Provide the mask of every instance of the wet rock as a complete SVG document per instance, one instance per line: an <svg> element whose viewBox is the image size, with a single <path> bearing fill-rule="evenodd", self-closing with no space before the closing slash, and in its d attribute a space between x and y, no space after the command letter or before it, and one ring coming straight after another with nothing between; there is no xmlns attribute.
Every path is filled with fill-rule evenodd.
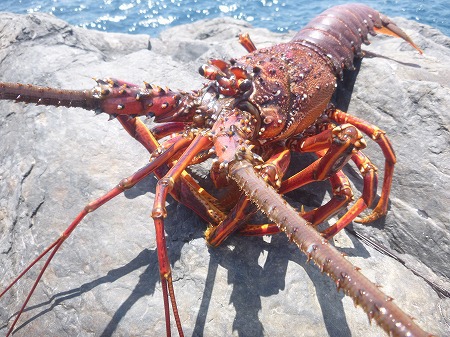
<svg viewBox="0 0 450 337"><path fill-rule="evenodd" d="M352 226L356 231L381 243L399 257L401 262L380 253L353 236L343 233L335 237L334 244L374 282L383 286L383 290L422 326L434 334L443 336L449 333L449 299L440 297L418 273L443 289L449 290L449 237L450 179L449 153L450 61L449 39L430 27L399 19L397 21L426 52L423 56L398 39L375 37L369 50L383 56L363 59L348 111L384 129L394 145L398 158L388 216L374 224ZM234 237L217 249L208 248L202 235L206 225L190 210L169 199L166 223L168 249L173 268L174 285L185 335L214 335L385 336L379 328L369 325L363 311L335 289L335 285L313 265L282 235L265 238ZM0 102L0 277L2 288L59 235L86 204L115 186L120 179L131 174L148 162L149 154L120 128L119 123L89 111ZM36 335L63 336L158 336L166 333L153 226L150 216L156 180L151 176L85 218L65 243L50 265L18 325L16 336ZM280 35L230 19L217 19L169 29L158 38L139 35L107 34L81 29L44 14L22 16L3 13L0 17L0 80L74 89L89 88L94 84L91 78L115 77L136 83L149 82L185 90L200 88L203 79L197 73L198 67L211 57L227 59L245 54L235 38L239 32L249 32L258 48L289 39L292 34ZM0 300L1 331L3 335L26 296L38 271L33 269ZM377 145L370 141L366 152L382 172L383 158ZM326 184L300 192L322 201L328 192ZM345 170L356 187L361 187L361 178L354 167Z"/></svg>

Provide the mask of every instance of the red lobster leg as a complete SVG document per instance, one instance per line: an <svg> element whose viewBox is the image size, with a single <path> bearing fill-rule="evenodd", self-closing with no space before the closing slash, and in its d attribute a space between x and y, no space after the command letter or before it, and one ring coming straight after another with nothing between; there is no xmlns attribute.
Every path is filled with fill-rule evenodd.
<svg viewBox="0 0 450 337"><path fill-rule="evenodd" d="M283 145L275 149L274 154L259 168L258 166L255 168L260 169L260 175L266 182L272 186L277 189L281 186L281 182L289 166L291 159L291 155L290 150Z"/></svg>
<svg viewBox="0 0 450 337"><path fill-rule="evenodd" d="M168 122L166 123L158 124L152 127L150 131L154 136L157 140L158 140L176 133L179 133L186 129L187 125L186 123L180 122Z"/></svg>
<svg viewBox="0 0 450 337"><path fill-rule="evenodd" d="M171 191L171 196L175 199L191 209L207 222L218 224L225 216L221 210L217 207L218 201L204 190L188 173L184 171L181 178L178 183L177 188ZM130 118L126 116L118 116L117 118L127 132L145 147L150 153L162 148L152 132L148 129L140 119L136 118ZM166 164L156 170L155 174L158 179L164 176L170 168ZM171 125L169 129L173 130L172 126L178 129L180 123L172 123L178 126Z"/></svg>
<svg viewBox="0 0 450 337"><path fill-rule="evenodd" d="M364 154L360 151L351 157L362 174L364 183L361 197L351 207L334 225L323 231L324 236L328 239L336 234L344 228L373 203L376 195L377 185L378 181L377 177L376 168Z"/></svg>
<svg viewBox="0 0 450 337"><path fill-rule="evenodd" d="M218 201L201 187L188 173L184 171L181 178L178 183L177 188L171 191L171 196L175 199L191 209L207 222L215 224L219 223L225 216L223 212L217 207ZM160 148L160 145L154 135L144 124L139 118L131 118L122 115L117 117L118 120L129 134L139 142L151 153ZM162 124L164 130L169 129L170 131L179 130L182 123L174 123ZM164 176L169 169L166 164L156 170L155 174L158 179ZM167 124L171 124L168 129ZM161 132L157 135L162 136Z"/></svg>
<svg viewBox="0 0 450 337"><path fill-rule="evenodd" d="M338 171L333 175L329 178L332 187L332 191L333 195L330 201L326 203L326 204L306 213L301 213L300 215L307 220L312 223L313 226L316 226L325 221L330 217L336 214L350 203L353 199L353 193L350 184L346 175L342 171Z"/></svg>
<svg viewBox="0 0 450 337"><path fill-rule="evenodd" d="M385 158L385 166L383 183L380 198L376 206L369 215L363 217L363 218L354 220L361 223L368 223L376 220L383 216L387 213L388 204L391 188L394 170L394 166L396 162L396 157L393 148L385 134L385 132L377 127L361 119L337 109L330 109L329 113L329 117L333 120L339 123L350 123L369 136L380 146Z"/></svg>
<svg viewBox="0 0 450 337"><path fill-rule="evenodd" d="M146 148L149 153L153 153L160 145L157 140L154 136L140 119L136 118L131 118L122 115L117 117L117 119L128 133Z"/></svg>
<svg viewBox="0 0 450 337"><path fill-rule="evenodd" d="M294 151L301 152L315 152L321 157L303 170L282 182L281 186L278 191L280 194L284 194L315 181L330 179L333 189L333 196L328 203L314 210L300 214L314 226L315 226L336 213L348 204L352 199L353 195L347 179L345 175L339 170L351 159L353 150L365 147L362 135L352 126L349 124L326 130L316 135L308 137L307 140L291 143L291 147ZM252 236L257 235L264 235L268 233L276 233L277 231L273 224L267 224L265 225L251 225L241 230L239 234Z"/></svg>
<svg viewBox="0 0 450 337"><path fill-rule="evenodd" d="M300 152L319 152L327 149L326 153L312 164L283 182L280 187L279 192L283 194L305 185L314 181L318 181L325 180L338 171L351 159L351 156L359 150L365 148L365 143L360 132L353 126L349 124L345 124L331 129L326 130L314 136L309 137L305 140L298 143L292 143L293 150Z"/></svg>
<svg viewBox="0 0 450 337"><path fill-rule="evenodd" d="M205 233L205 237L208 243L214 247L219 245L230 236L234 232L241 229L251 215L253 215L257 210L244 193L242 194L237 203L222 222L217 226L210 226ZM269 184L277 188L281 185L281 181L289 165L290 159L290 151L284 146L280 146L275 149L275 153L259 168L261 177ZM256 229L256 227L252 225L251 229ZM266 231L263 235L268 233Z"/></svg>
<svg viewBox="0 0 450 337"><path fill-rule="evenodd" d="M194 139L186 137L184 141L191 142L174 166L169 170L165 176L158 181L155 194L155 199L152 214L154 221L156 233L159 266L165 310L166 326L167 336L171 336L170 329L170 317L168 299L170 299L175 320L179 335L184 336L179 316L173 287L172 274L166 246L164 227L164 219L167 215L165 205L167 194L173 189L175 181L179 178L195 156L209 145L211 145L211 141L206 137L202 135L198 135Z"/></svg>
<svg viewBox="0 0 450 337"><path fill-rule="evenodd" d="M215 226L210 226L205 232L205 238L209 245L214 247L218 246L232 234L241 227L243 226L250 216L254 214L256 210L253 204L248 199L245 194L241 194L237 203L227 215L227 216L219 225Z"/></svg>
<svg viewBox="0 0 450 337"><path fill-rule="evenodd" d="M159 167L171 159L174 153L178 151L180 147L186 146L183 142L179 142L156 158L151 162L132 175L126 178L121 180L117 186L101 197L85 206L84 208L61 235L61 236L50 245L33 261L12 281L0 295L0 298L21 278L39 261L43 258L50 252L50 254L36 279L14 321L7 333L7 337L13 332L14 328L30 299L33 293L49 264L62 244L70 235L87 214L95 210L126 190L130 188L153 172Z"/></svg>
<svg viewBox="0 0 450 337"><path fill-rule="evenodd" d="M356 165L360 171L363 177L364 183L362 195L342 217L332 226L321 232L328 240L347 226L351 222L362 212L372 204L376 194L378 179L377 180L376 168L362 152L358 151L351 159ZM338 171L329 178L333 192L333 196L329 202L311 211L300 214L304 219L310 222L312 226L316 226L335 214L348 205L353 199L353 195L351 187L347 177L342 171ZM239 234L250 236L272 234L277 233L276 224L267 224L265 225L255 225L247 226L238 232Z"/></svg>
<svg viewBox="0 0 450 337"><path fill-rule="evenodd" d="M238 231L238 234L242 236L257 236L272 235L280 233L280 229L279 228L276 224L272 223L267 223L269 224L248 224L244 227Z"/></svg>
<svg viewBox="0 0 450 337"><path fill-rule="evenodd" d="M325 204L317 208L307 212L300 212L300 216L312 224L312 226L316 226L325 221L330 217L336 214L350 203L353 199L353 194L347 177L342 171L338 171L329 178L332 187L333 195L331 199ZM275 224L264 224L262 225L247 225L239 231L239 235L250 236L258 236L278 233L280 228ZM346 224L350 223L350 219Z"/></svg>
<svg viewBox="0 0 450 337"><path fill-rule="evenodd" d="M333 187L333 197L330 202L309 214L305 214L306 218L316 225L336 213L350 202L352 198L351 190L347 179L344 174L336 175L350 159L354 160L358 167L364 175L364 183L363 196L340 218L336 224L324 231L325 237L330 238L346 226L357 216L372 203L377 184L376 174L376 170L366 157L358 151L366 146L361 134L356 127L349 124L342 125L326 130L299 143L293 143L292 146L295 150L302 152L307 152L314 151L320 153L325 149L329 147L326 153L312 164L300 172L283 182L279 192L283 194L314 181L324 180L330 177Z"/></svg>

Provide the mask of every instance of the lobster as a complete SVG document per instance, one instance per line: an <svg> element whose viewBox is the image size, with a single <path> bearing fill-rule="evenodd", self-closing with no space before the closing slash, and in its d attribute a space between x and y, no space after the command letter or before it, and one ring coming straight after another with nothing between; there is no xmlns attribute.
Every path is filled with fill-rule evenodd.
<svg viewBox="0 0 450 337"><path fill-rule="evenodd" d="M201 89L190 92L177 92L146 83L143 87L115 79L98 80L93 90L66 90L0 82L0 98L29 103L82 108L108 114L119 121L126 130L151 153L151 162L118 184L115 188L85 207L61 236L51 244L1 293L0 298L32 267L49 253L49 256L7 334L11 334L42 276L57 251L85 216L153 173L158 177L152 215L155 224L159 266L164 303L167 336L171 334L170 309L171 305L179 336L183 333L175 299L172 276L164 234L165 202L168 194L194 211L210 224L205 235L210 246L218 246L235 232L245 235L262 235L283 232L325 273L373 319L391 335L428 335L327 242L374 202L377 183L376 168L362 152L365 144L362 132L377 142L386 158L384 180L380 199L372 212L358 221L366 223L383 216L386 212L396 155L383 131L362 120L329 106L336 84L344 69L353 69L353 60L362 56L361 45L367 42L367 34L379 32L401 37L421 52L408 36L387 18L367 6L354 4L334 7L320 15L297 34L290 42L258 50L247 35L241 36L241 43L250 54L227 62L215 59L200 68L200 74L209 80ZM324 205L307 212L295 210L280 196L312 182L329 179L333 189L333 197ZM314 227L348 206L354 196L341 167L352 160L362 173L364 181L363 194L335 224L320 233ZM210 175L216 190L225 191L222 196L214 196L215 191L207 191L186 171L189 167L212 159ZM305 169L284 180L292 153L315 153L318 159ZM259 210L263 212L272 223L261 225L248 225L250 217ZM150 116L158 124L150 130L140 121L139 116ZM241 193L237 200L226 196Z"/></svg>

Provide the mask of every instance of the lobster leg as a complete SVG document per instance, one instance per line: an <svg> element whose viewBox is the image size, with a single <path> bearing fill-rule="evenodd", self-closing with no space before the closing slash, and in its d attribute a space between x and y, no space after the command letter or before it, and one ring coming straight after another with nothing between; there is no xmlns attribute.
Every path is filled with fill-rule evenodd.
<svg viewBox="0 0 450 337"><path fill-rule="evenodd" d="M201 134L196 136L194 140L185 138L191 143L181 156L175 165L169 170L165 176L158 181L155 194L155 200L151 215L154 221L156 233L159 267L163 292L165 311L167 336L170 336L170 317L168 301L169 296L171 303L178 332L180 336L184 335L182 329L175 298L170 263L168 257L165 239L164 224L164 219L167 215L165 204L167 195L173 188L175 182L181 176L183 172L189 165L191 161L198 153L206 148L211 142L208 137Z"/></svg>
<svg viewBox="0 0 450 337"><path fill-rule="evenodd" d="M325 180L338 171L348 162L356 151L365 147L365 143L360 132L353 126L349 124L345 124L334 128L326 130L314 136L308 138L299 144L295 144L294 150L301 152L317 152L327 150L323 156L301 171L284 181L279 189L279 193L283 194L305 185L314 181L318 181Z"/></svg>
<svg viewBox="0 0 450 337"><path fill-rule="evenodd" d="M153 153L160 145L152 132L150 132L143 122L138 118L131 118L127 116L117 116L117 119L127 132L140 143L146 148L149 153Z"/></svg>
<svg viewBox="0 0 450 337"><path fill-rule="evenodd" d="M323 222L330 217L334 215L349 204L353 199L353 194L347 177L342 171L338 171L329 178L332 187L333 195L331 199L325 204L317 208L307 212L300 212L301 217L310 222L312 226L316 226ZM276 224L270 223L272 224L254 225L247 225L239 231L239 235L250 236L258 236L262 235L275 234L279 232L279 228Z"/></svg>
<svg viewBox="0 0 450 337"><path fill-rule="evenodd" d="M322 232L325 238L329 239L343 229L361 213L373 203L376 194L377 184L377 179L376 168L364 154L360 151L351 157L363 176L364 183L362 195L342 217L333 225ZM335 214L350 203L353 199L353 195L350 184L347 177L341 170L332 175L329 179L332 186L333 196L329 202L318 208L305 213L301 213L302 217L311 223L312 226L316 226ZM260 231L257 226L249 226L249 228L245 228L238 233L249 236L271 234L276 233L275 224L263 225Z"/></svg>
<svg viewBox="0 0 450 337"><path fill-rule="evenodd" d="M352 206L336 223L322 233L329 239L343 229L363 211L372 204L375 196L377 184L377 176L375 167L366 156L359 151L352 155L354 148L360 148L364 147L364 141L354 128L348 124L326 130L315 136L310 137L300 144L292 144L294 149L301 152L308 152L314 150L321 158L304 170L283 182L279 191L281 195L314 181L329 179L333 190L333 196L328 203L314 210L300 214L314 226L318 225L350 203L354 197L347 177L340 170L333 173L336 163L340 168L350 159L354 161L364 178L364 184L361 197ZM258 235L277 232L271 224L262 226L251 226L239 232L244 235ZM323 154L325 147L329 147L327 152ZM341 142L347 138L347 142Z"/></svg>
<svg viewBox="0 0 450 337"><path fill-rule="evenodd" d="M259 236L272 235L280 233L280 229L279 228L276 224L272 223L268 223L264 224L248 224L237 232L239 235L244 236Z"/></svg>
<svg viewBox="0 0 450 337"><path fill-rule="evenodd" d="M363 176L364 185L361 197L355 202L352 206L335 224L323 231L324 236L328 239L336 234L344 228L360 214L372 204L376 195L377 185L378 180L375 166L370 161L361 151L352 156L352 159L355 163Z"/></svg>
<svg viewBox="0 0 450 337"><path fill-rule="evenodd" d="M215 247L219 245L230 236L234 232L241 229L250 216L256 212L256 209L244 193L242 194L235 206L223 221L217 226L210 226L205 233L205 238L209 244ZM281 185L281 181L289 165L290 159L290 152L284 145L275 149L275 154L270 157L260 168L260 174L263 179L272 186L278 187Z"/></svg>
<svg viewBox="0 0 450 337"><path fill-rule="evenodd" d="M246 196L245 194L241 194L237 203L233 208L228 214L226 218L217 226L210 226L205 232L205 238L208 243L209 244L214 247L218 246L232 234L241 228L249 218L252 215L257 211L254 206Z"/></svg>
<svg viewBox="0 0 450 337"><path fill-rule="evenodd" d="M159 140L165 137L175 133L179 133L183 131L186 128L187 124L182 122L168 122L166 123L158 124L152 127L150 131L157 140Z"/></svg>
<svg viewBox="0 0 450 337"><path fill-rule="evenodd" d="M291 155L290 151L284 145L277 148L274 154L261 166L260 171L261 177L268 183L272 186L277 189L281 186L281 182L289 166L291 159Z"/></svg>
<svg viewBox="0 0 450 337"><path fill-rule="evenodd" d="M208 193L184 170L176 188L171 191L171 196L175 199L191 209L207 222L215 224L219 223L225 216L223 212L217 207L218 201ZM151 153L160 148L160 143L156 140L160 137L155 136L153 132L149 130L139 118L130 118L127 116L117 116L118 120L129 134L139 142ZM167 172L169 168L165 165L156 169L155 174L158 179L164 176ZM174 131L173 126L180 132L180 125L185 123L167 123L162 125L170 124L170 130Z"/></svg>
<svg viewBox="0 0 450 337"><path fill-rule="evenodd" d="M356 305L360 305L367 314L370 320L374 318L378 325L391 335L396 336L430 336L427 332L423 331L410 317L394 304L391 298L387 297L354 266L348 261L313 228L271 187L266 184L255 172L251 163L245 159L249 150L242 147L234 162L229 163L229 174L245 192L250 199L273 221L278 225L281 231L285 232L289 239L293 241L320 269L333 279L339 289L343 289L346 294L351 297Z"/></svg>
<svg viewBox="0 0 450 337"><path fill-rule="evenodd" d="M362 136L353 126L347 124L332 129L328 129L314 136L309 137L305 141L291 144L291 148L296 151L301 152L316 152L320 158L303 170L283 182L278 192L283 194L315 181L330 179L333 189L333 196L328 203L312 211L302 214L314 227L329 217L335 214L352 200L353 195L347 177L340 170L342 166L352 158L352 152L356 149L361 148L365 146ZM252 226L242 230L242 234L247 235L257 235L277 232L272 224L261 226ZM344 223L347 225L354 217L347 216Z"/></svg>
<svg viewBox="0 0 450 337"><path fill-rule="evenodd" d="M315 136L311 136L299 144L298 150L302 152L308 152L313 150L319 152L323 152L323 148L329 146L328 150L324 155L302 171L283 182L279 192L283 194L313 181L323 180L330 177L339 170L351 159L355 162L364 177L364 183L363 194L351 208L332 226L323 232L328 239L344 228L357 216L373 202L377 184L376 168L370 162L358 149L365 148L365 143L357 128L349 124L343 124L343 125L326 130ZM322 221L335 213L342 207L346 205L351 199L352 195L348 194L335 205L332 204L336 201L339 201L340 197L336 197L331 200L332 202L320 208L315 211L313 223L317 225L317 221ZM344 182L342 177L336 177L341 180L340 185L349 187L348 181ZM349 190L344 188L342 191L344 193Z"/></svg>
<svg viewBox="0 0 450 337"><path fill-rule="evenodd" d="M28 295L7 333L7 337L12 333L16 324L29 301L33 293L49 264L62 244L70 235L87 214L95 210L126 190L130 188L153 172L159 167L167 162L173 155L173 153L179 151L180 148L187 146L187 140L183 140L172 146L172 147L161 154L151 162L130 176L121 180L116 187L105 194L101 197L86 205L82 211L77 216L61 235L61 236L52 243L13 280L0 295L0 298L21 278L39 261L43 258L50 252L49 256L45 262Z"/></svg>
<svg viewBox="0 0 450 337"><path fill-rule="evenodd" d="M353 199L353 193L350 184L346 175L342 171L338 171L333 175L329 179L331 184L332 190L333 195L329 202L322 206L314 210L301 214L302 217L311 222L314 227L325 221L330 217L336 214L350 203Z"/></svg>
<svg viewBox="0 0 450 337"><path fill-rule="evenodd" d="M362 223L368 223L376 220L383 216L387 213L388 203L392 182L394 170L394 166L396 162L396 157L393 148L385 134L385 132L377 127L361 119L337 109L331 109L329 112L329 117L333 120L339 123L350 123L369 136L380 146L385 158L385 166L383 183L380 198L376 206L369 215L355 221Z"/></svg>

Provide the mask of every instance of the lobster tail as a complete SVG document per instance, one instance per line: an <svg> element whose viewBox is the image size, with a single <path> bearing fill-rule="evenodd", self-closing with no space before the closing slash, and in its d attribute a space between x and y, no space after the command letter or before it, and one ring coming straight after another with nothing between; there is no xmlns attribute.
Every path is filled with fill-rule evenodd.
<svg viewBox="0 0 450 337"><path fill-rule="evenodd" d="M314 50L323 56L328 58L336 75L341 77L343 68L354 69L353 61L355 57L362 57L361 44L370 44L368 38L368 34L374 35L378 32L402 38L410 44L421 53L423 53L400 28L387 17L381 14L377 11L363 4L347 4L330 8L314 19L306 26L295 35L292 41L297 42Z"/></svg>

